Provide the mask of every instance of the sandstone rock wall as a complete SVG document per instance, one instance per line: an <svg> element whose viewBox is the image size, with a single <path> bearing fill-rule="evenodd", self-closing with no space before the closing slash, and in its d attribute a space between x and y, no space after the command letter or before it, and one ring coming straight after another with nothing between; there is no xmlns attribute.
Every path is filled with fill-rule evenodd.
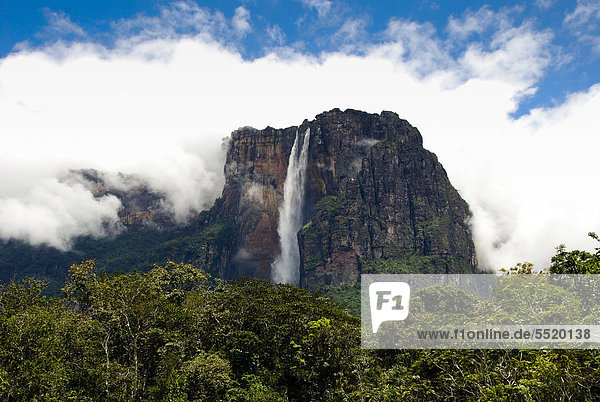
<svg viewBox="0 0 600 402"><path fill-rule="evenodd" d="M409 258L423 257L422 272L473 272L476 267L474 247L467 222L470 215L467 205L450 183L444 170L434 154L424 149L419 131L393 113L370 114L358 111L336 109L319 115L312 121L305 121L298 127L277 130L269 127L263 130L244 128L232 133L225 169L226 182L217 216L235 227L236 233L230 263L230 276L247 275L269 277L271 263L279 252L277 224L289 156L297 130L312 129L308 160L304 228L298 233L301 258L301 279L304 286L323 284L351 284L356 282L365 262L380 260L396 261Z"/></svg>

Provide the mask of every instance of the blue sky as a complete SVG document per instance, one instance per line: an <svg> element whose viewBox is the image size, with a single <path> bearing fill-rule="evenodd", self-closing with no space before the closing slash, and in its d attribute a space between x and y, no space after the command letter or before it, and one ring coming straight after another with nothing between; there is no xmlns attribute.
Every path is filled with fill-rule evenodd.
<svg viewBox="0 0 600 402"><path fill-rule="evenodd" d="M239 126L288 127L334 107L359 109L374 113L390 109L420 129L425 147L436 153L453 184L469 204L474 215L470 221L481 266L494 269L526 261L545 267L560 242L574 248L594 249L586 233L600 230L600 189L597 185L597 151L600 147L600 0L509 2L445 2L294 0L197 2L191 1L0 1L0 238L18 238L33 244L45 243L67 250L74 236L85 234L104 235L112 224L117 230L120 202L113 197L94 198L85 184L69 178L69 169L96 168L106 172L107 178L123 188L117 172L137 174L167 196L164 208L180 220L211 206L223 186L223 139ZM248 184L249 197L269 191L258 183Z"/></svg>
<svg viewBox="0 0 600 402"><path fill-rule="evenodd" d="M359 46L349 50L348 43L376 43L380 41L391 19L399 19L427 25L434 29L434 37L444 44L449 54L455 57L470 43L476 42L489 46L492 30L484 28L460 42L450 37L448 30L450 21L462 18L467 14L485 9L506 15L515 26L526 24L539 31L545 31L552 35L548 50L552 53L552 62L536 83L536 93L522 100L515 115L522 115L532 107L553 105L564 101L566 95L586 88L600 81L600 6L597 0L581 1L538 0L529 2L439 1L434 0L418 2L384 0L375 2L318 0L278 0L248 1L220 1L192 2L210 13L221 14L223 18L233 18L239 6L247 11L251 30L241 37L234 38L224 35L220 40L229 41L244 58L250 59L262 56L274 46L287 46L311 54L342 49L359 52ZM57 40L88 40L110 47L118 36L116 24L146 17L158 17L176 3L162 0L130 1L107 0L102 2L60 1L33 1L21 2L2 0L0 4L0 57L6 55L25 42L30 46L41 46ZM179 34L192 34L197 27L187 25L179 29Z"/></svg>

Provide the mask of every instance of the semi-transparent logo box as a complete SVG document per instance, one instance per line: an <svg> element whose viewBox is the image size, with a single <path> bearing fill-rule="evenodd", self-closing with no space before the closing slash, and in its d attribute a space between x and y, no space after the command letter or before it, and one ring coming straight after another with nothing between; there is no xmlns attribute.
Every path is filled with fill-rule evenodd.
<svg viewBox="0 0 600 402"><path fill-rule="evenodd" d="M361 275L361 294L362 348L400 349L474 349L507 348L530 349L572 348L584 349L600 347L600 275L546 275L531 274L509 275L479 274L401 274L397 275Z"/></svg>

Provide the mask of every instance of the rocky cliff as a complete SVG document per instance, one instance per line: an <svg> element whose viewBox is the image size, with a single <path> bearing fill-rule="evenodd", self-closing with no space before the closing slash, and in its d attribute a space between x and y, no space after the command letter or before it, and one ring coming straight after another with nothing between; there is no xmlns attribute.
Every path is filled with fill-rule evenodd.
<svg viewBox="0 0 600 402"><path fill-rule="evenodd" d="M358 111L334 109L296 127L258 130L244 127L232 133L225 167L226 183L214 216L236 229L226 276L250 275L269 277L272 263L280 251L277 227L289 157L297 133L310 128L311 136L309 145L302 227L298 234L301 263L300 269L301 285L310 287L319 284L354 284L361 272L473 272L477 265L470 231L467 222L470 216L468 206L449 182L446 173L434 154L424 149L419 131L393 112L370 114Z"/></svg>

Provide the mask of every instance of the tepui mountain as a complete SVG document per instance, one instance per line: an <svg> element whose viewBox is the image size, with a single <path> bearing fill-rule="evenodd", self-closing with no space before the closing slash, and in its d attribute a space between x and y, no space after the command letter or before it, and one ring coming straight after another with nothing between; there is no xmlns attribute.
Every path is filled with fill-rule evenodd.
<svg viewBox="0 0 600 402"><path fill-rule="evenodd" d="M478 268L469 220L471 215L467 204L451 184L444 169L434 154L424 149L420 131L392 112L370 114L362 111L333 109L299 125L281 129L269 127L262 130L247 127L238 129L231 134L224 168L225 182L222 193L210 210L202 212L185 225L177 225L160 207L161 195L152 192L141 179L135 179L129 191L112 188L102 180L102 175L92 170L73 172L86 182L96 197L114 193L124 205L119 213L125 232L108 239L80 238L75 241L72 251L64 253L46 246L32 247L11 239L0 246L0 277L6 281L20 276L25 272L60 280L71 263L95 257L99 266L109 270L149 269L152 263L161 263L167 259L192 263L219 277L232 278L244 275L272 278L274 262L282 254L281 217L290 165L306 141L301 187L295 182L294 196L302 198L293 212L298 227L293 229L291 241L297 241L297 284L304 287L324 285L351 285L357 282L361 273L473 273Z"/></svg>

